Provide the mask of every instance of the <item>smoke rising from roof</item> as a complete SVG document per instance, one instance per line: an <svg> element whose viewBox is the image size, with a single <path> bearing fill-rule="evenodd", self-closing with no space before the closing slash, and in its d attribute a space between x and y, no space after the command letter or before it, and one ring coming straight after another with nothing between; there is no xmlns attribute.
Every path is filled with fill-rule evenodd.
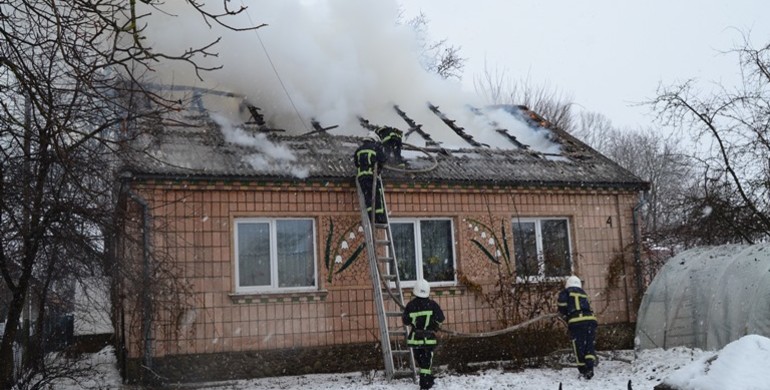
<svg viewBox="0 0 770 390"><path fill-rule="evenodd" d="M428 102L439 106L448 117L473 127L469 132L481 142L496 146L509 144L484 121L477 120L467 106L482 107L477 97L462 91L459 83L448 81L424 70L420 63L421 48L415 32L409 25L399 24L399 7L395 0L255 0L242 3L249 9L227 20L233 26L268 25L255 31L232 31L213 24L209 29L197 14L185 3L167 6L174 16L151 10L147 32L150 47L157 51L178 51L182 48L197 47L221 37L221 41L213 48L219 56L202 58L198 61L205 66L223 65L221 70L202 74L204 81L199 81L189 65L179 63L160 65L152 76L162 84L194 86L231 92L244 97L247 102L260 108L269 126L284 129L293 135L312 131L311 120L316 120L324 127L337 125L332 134L365 135L365 130L359 125L358 116L364 117L374 124L389 125L404 129L409 128L393 109L396 104L436 139L450 145L467 146L426 107ZM236 100L228 102L206 102L209 109L218 104L217 111L233 120L245 120L249 117ZM495 119L501 127L529 128L509 116ZM551 149L554 145L540 134L538 139ZM240 6L239 1L233 1L232 8ZM478 129L479 121L487 129Z"/></svg>

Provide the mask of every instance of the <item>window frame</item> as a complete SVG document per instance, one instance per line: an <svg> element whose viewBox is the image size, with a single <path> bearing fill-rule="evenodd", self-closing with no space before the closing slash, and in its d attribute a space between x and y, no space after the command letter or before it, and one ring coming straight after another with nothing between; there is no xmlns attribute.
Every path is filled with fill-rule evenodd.
<svg viewBox="0 0 770 390"><path fill-rule="evenodd" d="M293 217L280 218L266 217L240 217L233 220L233 265L234 273L233 286L235 294L277 294L301 292L314 292L318 290L319 286L319 280L317 260L317 230L315 218ZM278 287L278 266L278 232L277 225L280 221L308 221L311 223L312 235L311 239L312 245L312 261L314 281L313 286L295 287ZM270 286L240 286L240 280L239 225L250 223L265 223L269 224L270 234Z"/></svg>
<svg viewBox="0 0 770 390"><path fill-rule="evenodd" d="M398 217L390 217L389 222L391 225L395 223L410 223L414 226L415 242L415 260L416 280L412 281L411 280L405 281L399 273L400 283L402 287L412 288L416 283L416 281L423 277L422 252L422 232L420 222L425 221L448 221L450 225L449 227L450 233L450 243L452 254L452 263L453 277L451 281L428 281L431 287L457 286L457 252L455 242L455 228L454 219L450 217L428 217L424 218L416 217ZM396 244L394 241L394 249Z"/></svg>
<svg viewBox="0 0 770 390"><path fill-rule="evenodd" d="M569 276L549 276L545 275L545 263L542 232L542 221L566 221L567 242L569 247L567 252L569 257L570 274L574 273L573 241L572 239L570 217L564 217L550 216L548 217L514 217L511 221L511 228L513 243L514 267L519 262L516 258L516 242L515 229L514 225L517 223L534 223L535 227L535 241L537 254L538 274L532 276L528 275L523 277L516 273L516 283L554 282L562 281Z"/></svg>

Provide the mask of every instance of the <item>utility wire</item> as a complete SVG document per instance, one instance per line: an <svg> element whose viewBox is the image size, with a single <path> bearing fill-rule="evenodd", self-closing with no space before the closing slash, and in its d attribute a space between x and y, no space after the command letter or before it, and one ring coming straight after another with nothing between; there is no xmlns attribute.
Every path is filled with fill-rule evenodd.
<svg viewBox="0 0 770 390"><path fill-rule="evenodd" d="M279 74L275 65L264 44L258 31L258 29L254 29L255 34L275 74L293 109L303 127L308 131L310 130L305 123L287 89L282 79ZM253 21L246 5L241 1L242 5L251 25L254 25L254 21Z"/></svg>

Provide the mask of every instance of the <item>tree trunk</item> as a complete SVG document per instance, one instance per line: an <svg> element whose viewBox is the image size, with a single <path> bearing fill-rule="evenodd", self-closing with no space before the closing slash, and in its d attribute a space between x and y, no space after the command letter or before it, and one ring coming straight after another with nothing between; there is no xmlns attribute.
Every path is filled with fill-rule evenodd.
<svg viewBox="0 0 770 390"><path fill-rule="evenodd" d="M0 388L5 389L10 389L14 383L14 374L13 343L17 335L20 323L21 316L24 309L26 293L28 288L29 278L30 273L25 272L24 276L20 280L14 291L13 297L10 304L4 334L0 343Z"/></svg>

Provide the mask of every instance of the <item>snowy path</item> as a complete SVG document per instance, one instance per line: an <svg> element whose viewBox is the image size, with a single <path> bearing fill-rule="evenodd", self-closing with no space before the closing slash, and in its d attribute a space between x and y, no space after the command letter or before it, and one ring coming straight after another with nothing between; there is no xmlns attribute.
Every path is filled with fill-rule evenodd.
<svg viewBox="0 0 770 390"><path fill-rule="evenodd" d="M545 369L528 369L521 371L486 370L477 374L466 374L462 375L447 373L440 374L433 389L440 390L478 390L501 389L534 390L558 390L560 382L565 390L626 390L630 379L634 389L651 389L676 369L691 362L705 353L686 349L673 349L668 351L658 350L644 351L631 363L619 361L602 361L595 371L597 375L590 381L578 378L578 371L574 368L566 368L561 370ZM316 390L326 389L357 390L385 390L418 389L417 385L408 380L385 381L381 372L375 372L373 379L371 373L322 374L302 376L266 378L244 381L233 381L214 383L198 388L202 390L220 390L293 389ZM633 358L633 354L627 350L628 357Z"/></svg>

